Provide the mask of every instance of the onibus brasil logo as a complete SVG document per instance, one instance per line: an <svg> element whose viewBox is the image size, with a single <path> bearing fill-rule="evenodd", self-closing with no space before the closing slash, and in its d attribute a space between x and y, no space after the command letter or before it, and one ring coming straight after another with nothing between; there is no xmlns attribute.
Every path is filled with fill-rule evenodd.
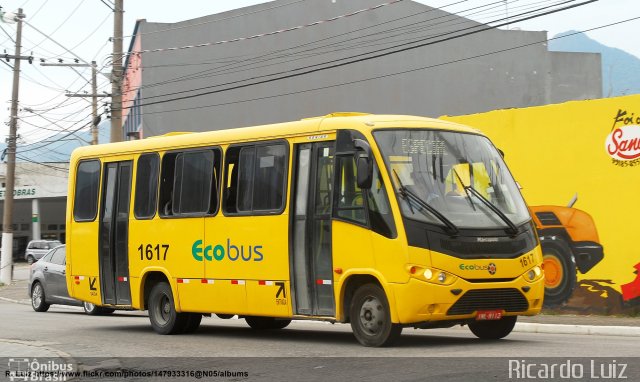
<svg viewBox="0 0 640 382"><path fill-rule="evenodd" d="M619 166L625 167L630 166L640 165L640 116L636 118L635 113L630 113L625 110L619 109L614 120L612 131L608 135L605 142L605 148L607 152L613 159L613 163Z"/></svg>

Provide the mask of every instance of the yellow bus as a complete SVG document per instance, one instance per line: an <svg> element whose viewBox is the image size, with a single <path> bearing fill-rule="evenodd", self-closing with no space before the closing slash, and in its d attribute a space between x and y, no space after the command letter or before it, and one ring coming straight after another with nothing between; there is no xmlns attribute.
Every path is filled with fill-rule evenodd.
<svg viewBox="0 0 640 382"><path fill-rule="evenodd" d="M543 260L534 226L522 196L498 150L479 131L457 124L423 117L338 113L286 123L199 133L173 133L147 139L78 148L71 156L67 216L67 284L71 296L107 309L147 309L153 330L164 335L196 331L203 316L241 317L254 329L282 329L295 319L350 323L356 339L365 346L385 346L397 339L404 327L437 328L466 325L481 339L499 339L511 333L518 315L536 315L542 307L544 291Z"/></svg>

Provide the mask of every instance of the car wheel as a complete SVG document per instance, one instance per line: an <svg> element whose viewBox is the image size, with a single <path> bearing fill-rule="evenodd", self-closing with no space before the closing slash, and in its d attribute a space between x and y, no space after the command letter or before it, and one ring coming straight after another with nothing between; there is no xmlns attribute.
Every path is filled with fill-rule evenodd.
<svg viewBox="0 0 640 382"><path fill-rule="evenodd" d="M102 313L102 309L94 304L92 303L87 302L83 302L83 308L86 314L94 316L103 314Z"/></svg>
<svg viewBox="0 0 640 382"><path fill-rule="evenodd" d="M45 312L49 309L50 305L46 303L45 296L44 288L42 286L40 282L35 282L32 287L31 292L31 304L33 309L38 312Z"/></svg>
<svg viewBox="0 0 640 382"><path fill-rule="evenodd" d="M517 316L507 316L499 320L483 321L476 321L469 324L469 328L478 338L488 340L496 340L507 336L513 329L517 320Z"/></svg>
<svg viewBox="0 0 640 382"><path fill-rule="evenodd" d="M352 329L356 338L362 345L375 347L391 345L394 341L398 339L402 330L402 326L397 324L392 323L389 306L385 293L378 285L371 284L367 284L357 289L351 302L350 313L350 320Z"/></svg>
<svg viewBox="0 0 640 382"><path fill-rule="evenodd" d="M188 323L189 316L185 313L180 313L176 312L173 296L170 285L166 282L160 282L153 286L149 298L148 304L150 321L153 328L157 333L166 335L171 334L178 334L184 332Z"/></svg>
<svg viewBox="0 0 640 382"><path fill-rule="evenodd" d="M286 327L291 323L291 319L282 319L270 317L266 317L246 316L245 320L252 329L259 330L278 329L282 329Z"/></svg>
<svg viewBox="0 0 640 382"><path fill-rule="evenodd" d="M33 256L29 255L27 258L27 263L30 265L34 263L35 262L35 258Z"/></svg>

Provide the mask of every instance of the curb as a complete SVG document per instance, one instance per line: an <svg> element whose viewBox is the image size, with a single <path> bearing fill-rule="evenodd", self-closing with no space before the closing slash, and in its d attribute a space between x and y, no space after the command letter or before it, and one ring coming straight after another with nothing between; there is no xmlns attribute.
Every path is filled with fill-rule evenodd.
<svg viewBox="0 0 640 382"><path fill-rule="evenodd" d="M529 333L562 334L594 335L607 336L615 336L640 337L640 327L626 326L604 326L582 325L550 324L530 323L516 323L514 331L518 332Z"/></svg>

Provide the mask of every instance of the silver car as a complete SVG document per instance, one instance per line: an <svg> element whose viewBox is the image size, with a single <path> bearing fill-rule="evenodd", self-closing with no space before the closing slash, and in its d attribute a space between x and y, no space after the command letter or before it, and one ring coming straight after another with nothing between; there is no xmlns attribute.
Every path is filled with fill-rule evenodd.
<svg viewBox="0 0 640 382"><path fill-rule="evenodd" d="M56 240L33 240L28 243L25 253L25 260L30 264L38 260L44 256L50 250L57 247L61 245L61 242Z"/></svg>
<svg viewBox="0 0 640 382"><path fill-rule="evenodd" d="M82 306L87 314L94 315L108 314L113 313L114 309L98 307L93 304L74 299L69 296L66 281L66 249L65 245L60 245L51 250L40 259L31 265L30 270L30 279L28 289L32 307L36 312L46 312L49 308L51 304L57 304L78 306Z"/></svg>

